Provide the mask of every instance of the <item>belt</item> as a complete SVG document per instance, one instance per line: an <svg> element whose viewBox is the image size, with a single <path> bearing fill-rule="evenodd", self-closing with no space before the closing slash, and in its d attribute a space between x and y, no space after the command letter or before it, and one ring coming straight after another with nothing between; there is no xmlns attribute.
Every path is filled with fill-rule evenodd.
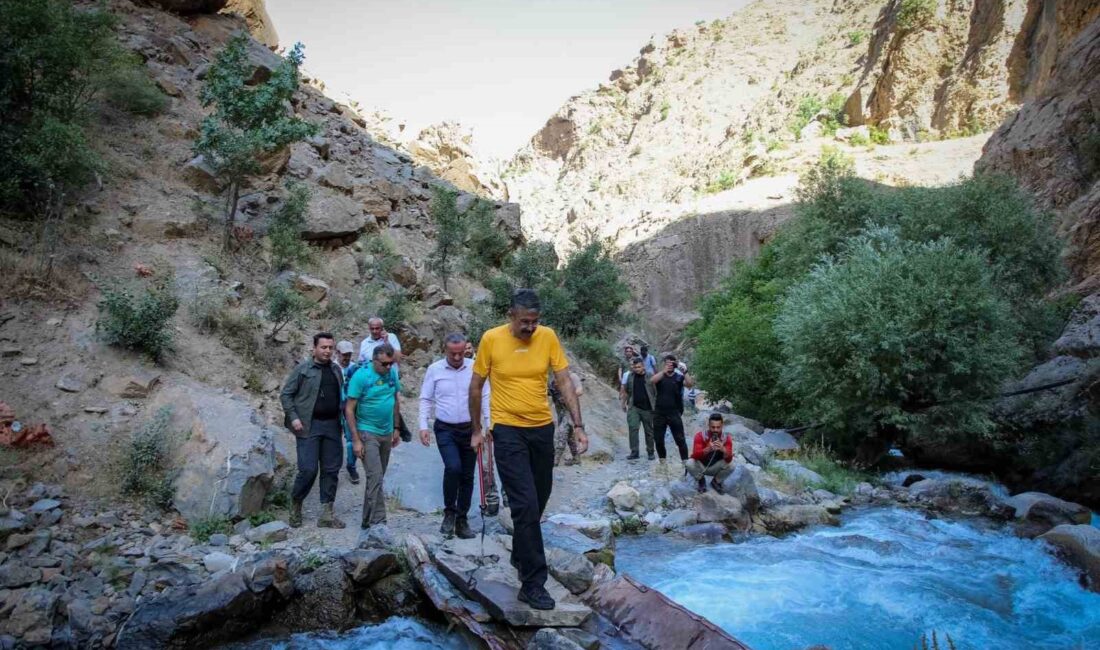
<svg viewBox="0 0 1100 650"><path fill-rule="evenodd" d="M442 425L458 429L463 429L472 428L472 422L456 423L451 423L436 419L438 420L435 421L437 425Z"/></svg>

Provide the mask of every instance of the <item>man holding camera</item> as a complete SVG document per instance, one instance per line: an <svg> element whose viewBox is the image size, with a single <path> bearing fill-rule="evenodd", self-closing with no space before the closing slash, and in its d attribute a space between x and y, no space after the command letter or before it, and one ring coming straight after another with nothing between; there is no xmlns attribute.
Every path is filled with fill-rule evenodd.
<svg viewBox="0 0 1100 650"><path fill-rule="evenodd" d="M679 372L676 356L669 354L664 357L664 367L649 379L656 389L653 428L656 449L660 464L666 460L665 430L670 429L682 462L687 463L688 454L682 418L684 375Z"/></svg>

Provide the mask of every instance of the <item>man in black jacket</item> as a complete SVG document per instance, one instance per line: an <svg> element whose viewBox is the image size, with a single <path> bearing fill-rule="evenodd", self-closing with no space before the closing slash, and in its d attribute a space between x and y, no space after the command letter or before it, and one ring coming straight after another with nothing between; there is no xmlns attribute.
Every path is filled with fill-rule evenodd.
<svg viewBox="0 0 1100 650"><path fill-rule="evenodd" d="M335 343L332 333L322 332L314 335L312 356L295 367L288 376L280 395L286 426L296 437L297 457L297 474L291 495L292 501L288 524L298 528L302 523L302 503L312 488L320 468L320 498L322 513L318 521L318 527L344 528L345 524L335 517L333 510L344 446L340 415L343 377L339 366L332 362Z"/></svg>

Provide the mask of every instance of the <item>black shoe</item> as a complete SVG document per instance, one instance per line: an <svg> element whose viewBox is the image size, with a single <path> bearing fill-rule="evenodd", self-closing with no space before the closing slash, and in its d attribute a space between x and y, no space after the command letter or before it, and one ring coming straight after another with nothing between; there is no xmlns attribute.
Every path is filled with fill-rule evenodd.
<svg viewBox="0 0 1100 650"><path fill-rule="evenodd" d="M346 469L351 483L357 485L360 483L360 478L355 465L348 465Z"/></svg>
<svg viewBox="0 0 1100 650"><path fill-rule="evenodd" d="M551 610L555 608L555 602L543 586L537 586L525 587L520 587L517 597L519 601L526 603L534 609L545 610Z"/></svg>
<svg viewBox="0 0 1100 650"><path fill-rule="evenodd" d="M444 519L440 528L440 532L445 538L449 539L454 536L456 527L456 515L452 512L446 512L444 518Z"/></svg>
<svg viewBox="0 0 1100 650"><path fill-rule="evenodd" d="M711 487L719 494L724 494L724 490L721 485L716 478L713 478L710 483Z"/></svg>
<svg viewBox="0 0 1100 650"><path fill-rule="evenodd" d="M653 461L655 458L655 454L652 452L648 452L647 454L648 460Z"/></svg>
<svg viewBox="0 0 1100 650"><path fill-rule="evenodd" d="M461 539L471 539L477 536L470 528L467 518L464 516L462 517L456 517L453 525L454 535Z"/></svg>
<svg viewBox="0 0 1100 650"><path fill-rule="evenodd" d="M628 455L627 460L635 460L640 458L640 454L635 452Z"/></svg>
<svg viewBox="0 0 1100 650"><path fill-rule="evenodd" d="M706 485L705 478L698 478L697 488L697 492L702 493L706 493Z"/></svg>

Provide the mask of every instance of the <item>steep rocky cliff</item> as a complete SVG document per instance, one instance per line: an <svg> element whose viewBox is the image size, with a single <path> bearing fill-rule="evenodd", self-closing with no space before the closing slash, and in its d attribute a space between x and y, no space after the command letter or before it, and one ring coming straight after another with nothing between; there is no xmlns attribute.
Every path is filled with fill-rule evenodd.
<svg viewBox="0 0 1100 650"><path fill-rule="evenodd" d="M180 431L188 431L186 480L179 483L179 509L190 518L254 513L287 457L287 436L269 425L282 421L276 393L286 370L306 352L310 333L324 327L352 341L365 335L365 310L377 308L377 291L400 293L411 301L406 317L389 325L404 342L410 387L446 332L465 329L472 305L489 294L468 277L453 277L448 295L425 264L436 237L428 212L433 186L449 184L403 152L381 143L366 131L367 120L352 107L330 99L314 85L302 84L286 109L319 127L318 135L278 153L244 189L235 219L238 245L230 255L221 252L216 235L224 204L218 183L193 156L192 145L206 110L198 103L199 90L217 52L231 35L246 28L244 18L215 11L223 6L180 7L179 14L124 0L113 0L105 6L120 19L116 32L122 45L136 54L169 101L162 114L145 119L96 103L89 132L106 164L101 179L75 198L52 287L35 287L34 228L28 221L0 220L0 261L4 276L0 328L1 398L25 421L49 423L58 451L13 458L1 474L55 475L83 485L87 493L114 493L108 468L132 431L163 405L175 407ZM173 274L181 307L171 323L174 347L159 366L138 355L107 346L95 332L101 288L117 283L136 284L152 269ZM300 237L310 242L315 262L288 274L272 273L267 233L273 214L285 203L290 181L302 183L312 195ZM264 298L266 287L283 281L316 303L301 326L292 323L275 337ZM516 244L523 242L518 205L496 202L494 224ZM260 78L282 60L257 40L247 50ZM262 3L229 3L233 6L262 9ZM474 197L462 194L462 206Z"/></svg>
<svg viewBox="0 0 1100 650"><path fill-rule="evenodd" d="M677 222L708 224L710 215L723 215L743 232L756 232L759 220L773 225L791 213L790 208L762 216L753 212L790 203L795 176L816 160L824 144L843 148L871 178L884 183L943 183L969 171L985 137L1045 75L1031 60L1049 50L1048 13L1070 23L1073 8L1037 9L1025 0L957 2L868 1L838 2L819 0L802 3L756 2L727 19L678 30L645 45L631 65L612 72L608 81L567 101L504 169L510 198L524 205L527 235L553 241L560 251L570 249L572 239L592 234L612 240L630 277L651 273L635 263L656 249L692 263L685 282L676 282L683 269L632 281L639 308L668 307L671 313L657 315L651 324L659 327L686 316L696 296L723 275L732 260L755 254L761 239L739 235L710 237ZM672 245L669 233L694 233ZM755 186L751 180L769 177L773 179Z"/></svg>

